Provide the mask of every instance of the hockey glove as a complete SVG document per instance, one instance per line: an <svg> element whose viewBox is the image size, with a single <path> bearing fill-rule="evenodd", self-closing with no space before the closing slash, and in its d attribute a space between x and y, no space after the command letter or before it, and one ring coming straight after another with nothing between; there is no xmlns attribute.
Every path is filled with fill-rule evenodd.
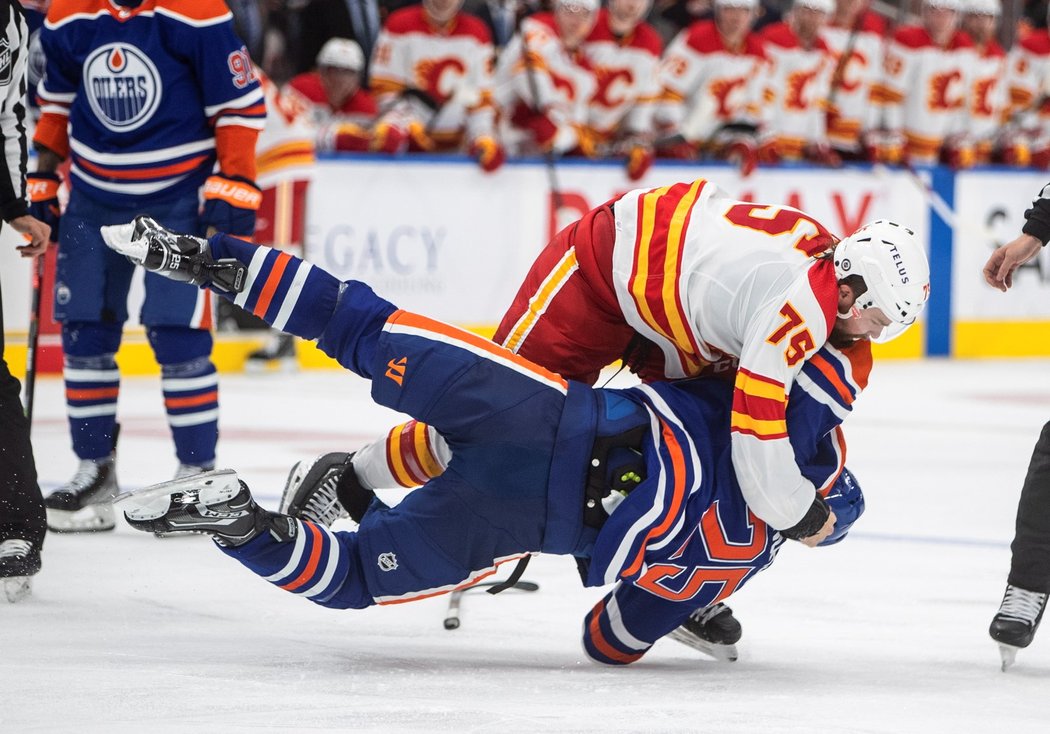
<svg viewBox="0 0 1050 734"><path fill-rule="evenodd" d="M495 139L489 136L476 137L470 147L469 154L476 160L483 171L487 173L495 171L502 166L506 158L504 149Z"/></svg>
<svg viewBox="0 0 1050 734"><path fill-rule="evenodd" d="M820 531L829 517L831 512L830 508L824 498L818 493L808 511L796 525L779 531L781 535L790 539L799 541L812 536Z"/></svg>
<svg viewBox="0 0 1050 734"><path fill-rule="evenodd" d="M59 224L61 216L58 195L61 180L56 173L36 172L27 175L27 192L29 200L29 214L45 224L49 225L51 229L50 239L53 243L58 241Z"/></svg>
<svg viewBox="0 0 1050 734"><path fill-rule="evenodd" d="M232 258L216 261L211 257L207 239L171 232L150 217L138 216L132 223L101 227L101 234L107 246L149 271L175 281L201 286L213 285L227 292L238 293L243 290L248 268L242 263Z"/></svg>
<svg viewBox="0 0 1050 734"><path fill-rule="evenodd" d="M826 142L808 143L804 150L804 157L809 160L819 165L827 167L840 167L842 164L842 160L839 154Z"/></svg>
<svg viewBox="0 0 1050 734"><path fill-rule="evenodd" d="M256 212L262 201L262 193L253 181L243 177L215 174L208 178L203 189L204 206L202 214L203 223L210 228L237 236L250 237L254 234Z"/></svg>
<svg viewBox="0 0 1050 734"><path fill-rule="evenodd" d="M359 125L352 123L337 123L323 126L318 134L319 149L327 151L331 150L343 152L364 152L369 150L373 135L367 130Z"/></svg>
<svg viewBox="0 0 1050 734"><path fill-rule="evenodd" d="M630 181L639 181L647 172L654 162L655 155L651 146L638 144L631 147L628 152L626 163L626 172Z"/></svg>
<svg viewBox="0 0 1050 734"><path fill-rule="evenodd" d="M375 128L371 147L372 151L395 155L403 153L407 150L410 140L408 131L400 126L387 122L379 122Z"/></svg>

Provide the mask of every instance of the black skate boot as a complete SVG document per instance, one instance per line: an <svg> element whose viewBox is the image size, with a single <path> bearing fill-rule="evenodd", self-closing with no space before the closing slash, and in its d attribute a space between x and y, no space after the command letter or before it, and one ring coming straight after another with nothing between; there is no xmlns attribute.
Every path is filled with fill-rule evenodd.
<svg viewBox="0 0 1050 734"><path fill-rule="evenodd" d="M720 602L697 610L680 626L668 634L670 638L676 640L718 660L732 662L738 659L736 644L742 636L742 628L729 607Z"/></svg>
<svg viewBox="0 0 1050 734"><path fill-rule="evenodd" d="M1004 672L1014 663L1017 651L1030 645L1038 628L1047 604L1048 594L1031 591L1008 584L1000 607L989 628L990 636L999 643L1002 662L1001 668Z"/></svg>
<svg viewBox="0 0 1050 734"><path fill-rule="evenodd" d="M45 499L48 528L55 532L95 532L112 530L115 526L112 502L118 491L115 473L115 463L113 455L99 460L81 459L77 472L69 483L57 489Z"/></svg>
<svg viewBox="0 0 1050 734"><path fill-rule="evenodd" d="M18 538L10 538L0 542L0 591L9 603L17 602L31 594L32 577L41 569L41 560L39 548L29 541Z"/></svg>
<svg viewBox="0 0 1050 734"><path fill-rule="evenodd" d="M262 347L248 355L245 364L245 371L255 373L259 373L271 370L277 370L285 372L295 371L298 366L297 356L293 335L281 333L273 333L268 336L268 340Z"/></svg>
<svg viewBox="0 0 1050 734"><path fill-rule="evenodd" d="M155 485L121 495L117 498L126 519L133 528L156 534L199 532L210 534L223 545L233 547L241 545L268 531L282 541L295 536L298 527L291 518L262 509L255 503L248 488L232 470L217 470L197 474Z"/></svg>
<svg viewBox="0 0 1050 734"><path fill-rule="evenodd" d="M131 224L107 226L101 228L104 241L109 247L150 271L179 282L187 282L198 286L213 285L228 292L240 293L243 289L248 267L234 259L214 260L211 256L207 239L171 232L148 216L138 216Z"/></svg>
<svg viewBox="0 0 1050 734"><path fill-rule="evenodd" d="M311 461L298 462L291 470L280 502L280 511L291 516L305 519L329 527L337 520L349 517L359 524L376 494L361 485L353 469L351 453L334 452L317 457Z"/></svg>

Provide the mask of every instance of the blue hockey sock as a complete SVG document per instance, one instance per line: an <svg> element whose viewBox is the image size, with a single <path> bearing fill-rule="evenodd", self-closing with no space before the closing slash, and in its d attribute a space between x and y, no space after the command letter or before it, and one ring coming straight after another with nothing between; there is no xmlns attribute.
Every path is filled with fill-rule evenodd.
<svg viewBox="0 0 1050 734"><path fill-rule="evenodd" d="M113 353L89 357L65 356L63 370L66 392L67 412L74 452L79 459L99 459L110 455L114 449L113 440L116 422L117 401L119 392L120 376Z"/></svg>
<svg viewBox="0 0 1050 734"><path fill-rule="evenodd" d="M218 382L216 369L210 358L212 339L209 331L176 326L157 326L147 329L147 335L156 357L162 368L162 388L167 416L179 461L184 464L206 467L214 466L218 429Z"/></svg>

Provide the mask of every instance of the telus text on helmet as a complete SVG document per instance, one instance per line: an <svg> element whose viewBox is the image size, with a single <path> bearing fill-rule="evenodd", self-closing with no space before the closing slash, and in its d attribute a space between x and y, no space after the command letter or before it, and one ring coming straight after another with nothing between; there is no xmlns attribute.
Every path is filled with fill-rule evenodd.
<svg viewBox="0 0 1050 734"><path fill-rule="evenodd" d="M896 245L891 245L891 249L890 249L893 260L896 265L899 274L901 278L901 284L906 284L909 282L909 278L907 274L907 270L903 263L903 259L899 253Z"/></svg>

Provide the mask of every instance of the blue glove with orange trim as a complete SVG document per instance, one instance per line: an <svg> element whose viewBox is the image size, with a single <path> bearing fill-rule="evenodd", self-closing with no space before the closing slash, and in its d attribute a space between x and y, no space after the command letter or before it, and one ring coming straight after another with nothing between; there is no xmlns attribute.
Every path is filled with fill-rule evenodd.
<svg viewBox="0 0 1050 734"><path fill-rule="evenodd" d="M239 176L228 176L221 174L216 174L209 177L205 183L203 191L204 205L202 215L203 222L206 227L237 236L250 237L254 234L256 212L262 201L262 193L252 180Z"/></svg>
<svg viewBox="0 0 1050 734"><path fill-rule="evenodd" d="M27 194L30 202L28 208L29 214L38 220L50 226L51 230L50 238L51 242L57 242L61 215L58 197L58 191L61 184L61 179L56 173L44 172L36 172L27 174Z"/></svg>

